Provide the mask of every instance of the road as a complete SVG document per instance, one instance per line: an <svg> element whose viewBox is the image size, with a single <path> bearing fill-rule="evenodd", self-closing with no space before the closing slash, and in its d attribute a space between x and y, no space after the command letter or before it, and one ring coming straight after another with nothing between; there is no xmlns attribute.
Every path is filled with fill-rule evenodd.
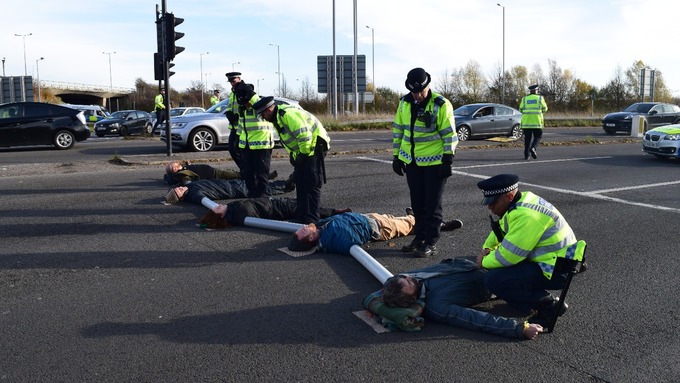
<svg viewBox="0 0 680 383"><path fill-rule="evenodd" d="M398 251L408 238L364 246L371 255L393 273L420 267L448 257L475 257L490 227L476 184L482 178L507 171L521 175L521 189L532 190L557 206L580 238L587 240L589 270L575 279L568 297L570 308L552 334L544 334L534 341L520 341L429 323L421 333L375 333L351 313L360 309L362 297L381 286L354 258L330 253L292 258L276 250L286 243L287 234L249 228L204 231L194 225L206 209L189 205L165 206L159 202L168 188L161 183L162 165L122 166L97 172L0 176L0 230L4 245L0 252L0 382L77 381L134 382L160 381L169 382L348 382L417 379L429 381L673 382L680 380L680 349L677 290L680 267L674 223L680 216L680 165L641 154L639 142L598 145L541 146L538 160L524 161L519 147L485 147L480 142L458 152L444 198L445 216L463 220L466 226L456 232L444 233L435 259L415 259ZM328 182L321 193L324 206L351 207L354 211L402 214L409 200L405 179L392 174L390 153L331 154L327 160ZM98 161L108 161L112 148L92 141L75 147ZM22 163L39 162L59 151L0 151L0 158L26 156ZM357 149L356 135L338 136L336 150L344 144ZM271 166L283 175L291 171L287 159L280 158ZM140 153L126 155L130 158L148 158L144 144L134 142ZM508 311L501 301L492 310Z"/></svg>

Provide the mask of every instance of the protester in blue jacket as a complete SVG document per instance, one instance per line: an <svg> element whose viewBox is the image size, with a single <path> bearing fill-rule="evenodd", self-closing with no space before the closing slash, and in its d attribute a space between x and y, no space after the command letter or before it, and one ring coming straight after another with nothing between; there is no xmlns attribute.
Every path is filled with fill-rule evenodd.
<svg viewBox="0 0 680 383"><path fill-rule="evenodd" d="M399 217L388 214L369 213L364 214L349 212L322 219L315 224L304 225L294 233L288 245L288 250L295 251L313 252L318 249L327 252L345 254L349 254L352 246L365 244L371 241L386 241L393 238L407 236L412 233L416 218L411 214ZM462 227L462 222L458 220L452 220L442 224L442 230L449 231Z"/></svg>
<svg viewBox="0 0 680 383"><path fill-rule="evenodd" d="M470 306L489 300L491 293L486 289L483 278L485 271L467 258L445 259L440 263L391 277L385 283L383 289L368 295L363 301L363 306L381 317L384 324L393 330L397 328L406 331L418 331L424 326L424 319L430 319L436 322L507 337L533 339L543 330L540 325L494 315L486 312L470 308Z"/></svg>

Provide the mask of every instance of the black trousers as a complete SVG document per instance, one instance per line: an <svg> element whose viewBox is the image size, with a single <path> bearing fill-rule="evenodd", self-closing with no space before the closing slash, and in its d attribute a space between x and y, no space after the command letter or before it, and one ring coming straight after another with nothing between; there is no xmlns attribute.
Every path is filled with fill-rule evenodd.
<svg viewBox="0 0 680 383"><path fill-rule="evenodd" d="M542 137L543 129L523 129L524 139L524 154L525 158L528 158L530 154L530 149L532 148L536 149L540 143Z"/></svg>
<svg viewBox="0 0 680 383"><path fill-rule="evenodd" d="M322 185L325 181L325 166L324 161L326 154L325 143L321 144L317 144L314 155L307 158L302 165L296 165L294 171L294 177L296 186L297 202L296 221L303 224L316 223L320 218L319 210L320 206L321 189Z"/></svg>
<svg viewBox="0 0 680 383"><path fill-rule="evenodd" d="M239 147L239 137L235 129L231 129L230 134L228 140L228 150L232 159L239 168L243 174L243 170L241 167L241 151Z"/></svg>
<svg viewBox="0 0 680 383"><path fill-rule="evenodd" d="M152 134L155 132L159 124L163 123L165 120L165 110L157 110L156 112L155 110L156 117L156 121L154 125L152 130ZM167 129L167 133L169 136L170 131L171 130Z"/></svg>
<svg viewBox="0 0 680 383"><path fill-rule="evenodd" d="M439 171L439 165L427 166L418 166L413 163L407 165L406 176L410 192L411 206L415 215L414 238L414 242L422 242L428 245L435 245L440 237L440 228L443 218L443 214L442 201L444 188L448 178L442 178Z"/></svg>
<svg viewBox="0 0 680 383"><path fill-rule="evenodd" d="M267 188L269 180L270 166L272 149L252 149L247 146L244 148L240 149L241 155L241 175L245 182L248 189L248 197L252 198L267 197Z"/></svg>

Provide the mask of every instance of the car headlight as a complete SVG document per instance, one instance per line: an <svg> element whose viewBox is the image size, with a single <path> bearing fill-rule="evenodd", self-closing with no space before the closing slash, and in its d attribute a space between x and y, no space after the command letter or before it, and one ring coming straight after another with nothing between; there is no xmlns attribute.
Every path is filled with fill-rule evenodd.
<svg viewBox="0 0 680 383"><path fill-rule="evenodd" d="M185 127L187 123L185 122L181 122L177 123L172 123L171 128L172 129L181 129Z"/></svg>
<svg viewBox="0 0 680 383"><path fill-rule="evenodd" d="M115 128L119 128L120 124L118 123L114 123L110 125L110 127Z"/></svg>
<svg viewBox="0 0 680 383"><path fill-rule="evenodd" d="M627 115L622 118L625 120L627 120L632 118L632 117L631 115Z"/></svg>
<svg viewBox="0 0 680 383"><path fill-rule="evenodd" d="M664 140L675 141L676 141L680 140L680 134L670 134L665 137Z"/></svg>

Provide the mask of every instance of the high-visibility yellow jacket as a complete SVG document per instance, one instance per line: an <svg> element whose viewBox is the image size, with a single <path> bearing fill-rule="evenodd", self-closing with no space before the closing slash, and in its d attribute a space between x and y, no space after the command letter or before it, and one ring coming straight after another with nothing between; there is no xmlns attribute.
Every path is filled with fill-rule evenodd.
<svg viewBox="0 0 680 383"><path fill-rule="evenodd" d="M234 93L233 89L229 96L229 100L225 111L230 111L236 114L239 114L240 110L240 106L237 101L235 91ZM230 124L228 129L234 130L238 128L238 125L234 126L235 125ZM239 123L240 125L240 120Z"/></svg>
<svg viewBox="0 0 680 383"><path fill-rule="evenodd" d="M154 103L154 110L156 111L165 109L164 100L163 95L159 93L159 94L155 96Z"/></svg>
<svg viewBox="0 0 680 383"><path fill-rule="evenodd" d="M458 138L455 132L455 123L452 104L440 94L431 91L431 95L424 108L422 115L417 118L412 126L411 121L411 114L413 97L410 93L402 98L398 107L393 125L393 155L398 156L401 161L408 164L415 160L416 165L421 166L437 165L442 163L443 154L454 155L458 142Z"/></svg>
<svg viewBox="0 0 680 383"><path fill-rule="evenodd" d="M220 100L218 96L214 95L210 98L211 107L212 106L213 106L218 103L219 103Z"/></svg>
<svg viewBox="0 0 680 383"><path fill-rule="evenodd" d="M305 110L288 105L278 105L275 111L276 115L276 120L274 124L280 137L281 142L284 147L295 160L298 155L313 155L317 142L317 138L320 137L326 142L326 149L330 149L330 138L320 121L313 115Z"/></svg>
<svg viewBox="0 0 680 383"><path fill-rule="evenodd" d="M530 94L524 97L523 97L519 105L519 109L522 114L520 126L523 129L542 129L544 125L543 113L547 113L548 108L543 96L536 94Z"/></svg>
<svg viewBox="0 0 680 383"><path fill-rule="evenodd" d="M249 148L254 150L263 149L270 149L274 148L274 128L273 124L263 119L259 118L251 106L242 110L237 131L239 136L239 148L245 148L247 143ZM250 105L255 104L260 98L256 93L249 101Z"/></svg>
<svg viewBox="0 0 680 383"><path fill-rule="evenodd" d="M509 267L524 261L535 262L540 266L546 278L551 280L557 258L562 257L582 261L586 243L582 241L577 241L572 229L558 210L551 204L532 192L522 192L520 198L514 203L510 207L500 219L501 230L506 234L500 243L493 230L485 241L483 247L492 251L483 258L482 266L487 269Z"/></svg>

